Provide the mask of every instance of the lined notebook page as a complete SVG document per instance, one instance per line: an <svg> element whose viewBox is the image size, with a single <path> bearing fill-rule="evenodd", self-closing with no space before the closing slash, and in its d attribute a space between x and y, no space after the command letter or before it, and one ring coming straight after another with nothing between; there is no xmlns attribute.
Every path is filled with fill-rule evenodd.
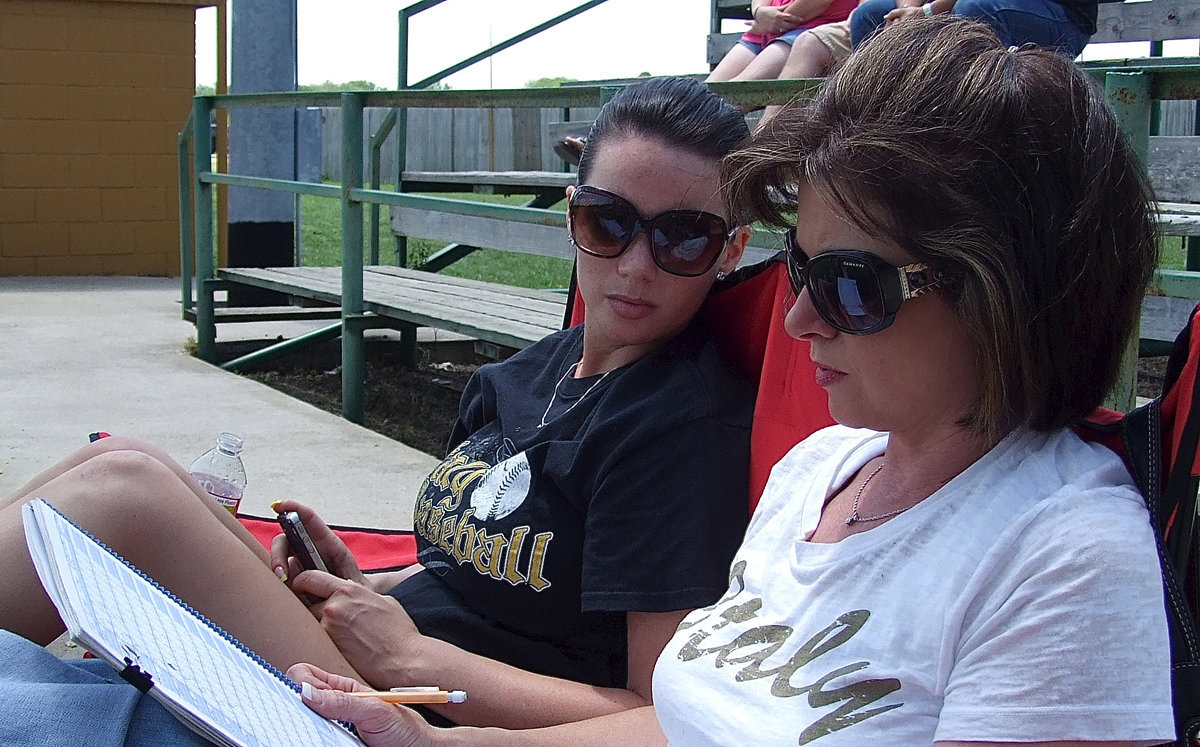
<svg viewBox="0 0 1200 747"><path fill-rule="evenodd" d="M327 745L360 744L348 731L310 711L282 675L191 610L67 520L44 501L37 500L23 506L25 530L37 573L68 628L70 635L94 653L120 669L126 656L153 678L154 686L150 692L192 727L214 739L229 744L254 745L264 744Z"/></svg>

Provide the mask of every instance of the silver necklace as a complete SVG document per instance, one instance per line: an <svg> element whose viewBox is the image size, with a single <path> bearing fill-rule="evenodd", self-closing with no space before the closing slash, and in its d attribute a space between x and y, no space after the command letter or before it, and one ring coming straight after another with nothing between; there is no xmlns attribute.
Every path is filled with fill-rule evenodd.
<svg viewBox="0 0 1200 747"><path fill-rule="evenodd" d="M907 510L913 506L908 506L889 512L875 516L863 517L858 514L858 508L860 499L869 483L883 468L885 462L881 462L875 469L862 483L857 490L853 501L852 510L850 514L844 522L848 526L858 522L871 522L878 521L895 516Z"/></svg>
<svg viewBox="0 0 1200 747"><path fill-rule="evenodd" d="M548 418L551 410L559 394L559 390L568 377L572 376L580 364L578 362L570 366L555 386L553 392L537 428L540 429L548 424ZM575 407L613 371L609 370L602 375L592 384L568 407L560 414L564 415Z"/></svg>

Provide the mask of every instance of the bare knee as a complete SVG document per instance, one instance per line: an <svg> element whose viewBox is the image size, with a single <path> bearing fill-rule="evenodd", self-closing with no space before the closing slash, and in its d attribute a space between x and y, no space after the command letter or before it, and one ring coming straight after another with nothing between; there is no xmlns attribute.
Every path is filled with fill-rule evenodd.
<svg viewBox="0 0 1200 747"><path fill-rule="evenodd" d="M786 79L820 77L826 75L834 60L832 55L824 44L813 35L807 32L800 35L795 41L792 50L779 77Z"/></svg>
<svg viewBox="0 0 1200 747"><path fill-rule="evenodd" d="M121 451L135 451L157 458L161 450L144 440L131 436L113 435L93 441L86 449L96 454Z"/></svg>
<svg viewBox="0 0 1200 747"><path fill-rule="evenodd" d="M86 460L73 470L82 485L89 486L97 498L133 505L148 500L177 500L181 497L190 497L192 493L171 468L155 455L139 450L136 444L129 444L135 448L114 448L106 449Z"/></svg>

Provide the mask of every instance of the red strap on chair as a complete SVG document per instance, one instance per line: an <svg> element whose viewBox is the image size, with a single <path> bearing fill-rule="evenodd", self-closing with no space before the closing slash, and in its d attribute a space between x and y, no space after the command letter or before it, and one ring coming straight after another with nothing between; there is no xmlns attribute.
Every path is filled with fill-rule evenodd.
<svg viewBox="0 0 1200 747"><path fill-rule="evenodd" d="M412 531L335 526L329 526L345 543L354 556L361 570L368 572L396 570L416 563L416 542ZM281 533L280 525L274 519L239 514L237 518L268 551L274 537Z"/></svg>
<svg viewBox="0 0 1200 747"><path fill-rule="evenodd" d="M752 428L749 488L749 505L751 512L756 507L772 467L796 444L815 431L832 424L826 392L816 385L815 367L810 358L808 343L794 339L783 328L783 319L791 301L785 263L771 259L765 267L710 296L701 309L700 317L710 328L723 355L749 379L758 385Z"/></svg>

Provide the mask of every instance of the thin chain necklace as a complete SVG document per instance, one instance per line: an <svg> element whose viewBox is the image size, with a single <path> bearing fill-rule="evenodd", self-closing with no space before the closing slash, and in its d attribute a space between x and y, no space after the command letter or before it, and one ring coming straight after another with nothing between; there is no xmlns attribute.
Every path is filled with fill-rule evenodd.
<svg viewBox="0 0 1200 747"><path fill-rule="evenodd" d="M548 418L551 410L559 394L559 390L568 377L572 376L575 372L580 364L578 361L569 368L555 386L553 392L537 428L540 429L548 424ZM602 375L579 396L578 399L563 411L563 416L575 407L613 371L609 370Z"/></svg>
<svg viewBox="0 0 1200 747"><path fill-rule="evenodd" d="M844 522L848 526L858 522L871 522L878 521L895 516L906 511L913 506L908 506L875 516L863 517L858 514L858 508L861 497L870 481L883 469L885 463L881 462L875 469L862 483L857 490L853 501L852 510L850 514Z"/></svg>

